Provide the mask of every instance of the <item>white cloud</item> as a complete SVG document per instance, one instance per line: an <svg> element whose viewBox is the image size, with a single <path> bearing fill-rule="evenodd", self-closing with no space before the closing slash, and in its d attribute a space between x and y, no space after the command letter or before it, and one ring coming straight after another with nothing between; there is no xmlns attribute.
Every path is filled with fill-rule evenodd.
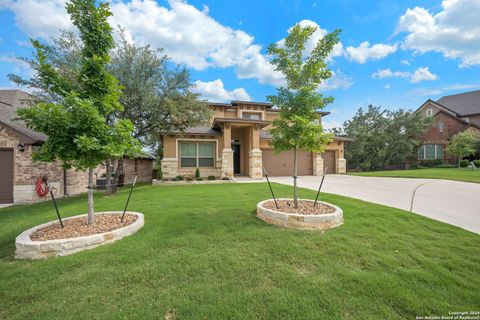
<svg viewBox="0 0 480 320"><path fill-rule="evenodd" d="M422 96L434 96L443 94L448 92L457 91L462 91L476 89L480 89L480 83L476 84L455 84L442 87L432 88L418 88L411 91L410 93L415 95Z"/></svg>
<svg viewBox="0 0 480 320"><path fill-rule="evenodd" d="M375 78L381 79L388 78L406 78L410 77L410 73L408 72L395 71L395 72L388 68L386 69L381 69L373 73L372 77Z"/></svg>
<svg viewBox="0 0 480 320"><path fill-rule="evenodd" d="M328 79L324 82L320 84L319 88L319 91L330 91L334 90L343 89L343 90L348 89L352 84L353 86L354 82L352 78L346 75L342 72L339 70L335 71L332 71L332 77Z"/></svg>
<svg viewBox="0 0 480 320"><path fill-rule="evenodd" d="M250 101L251 99L249 95L244 88L237 88L231 91L227 91L224 87L224 85L221 79L219 79L209 82L204 82L199 80L195 81L195 87L192 91L196 92L201 94L202 98L212 102L225 102L233 100L237 100Z"/></svg>
<svg viewBox="0 0 480 320"><path fill-rule="evenodd" d="M460 66L465 67L480 64L480 26L479 22L480 18L480 1L476 0L444 0L442 3L442 10L436 14L430 13L427 9L420 7L416 7L412 9L407 9L404 15L400 18L397 29L397 33L403 32L407 33L403 43L403 47L421 53L432 51L439 52L447 59L460 59Z"/></svg>
<svg viewBox="0 0 480 320"><path fill-rule="evenodd" d="M380 79L391 78L407 78L412 83L417 83L423 81L432 81L440 79L437 75L431 72L428 67L421 67L417 69L412 73L403 71L392 71L390 68L378 70L372 74L372 78Z"/></svg>
<svg viewBox="0 0 480 320"><path fill-rule="evenodd" d="M439 78L437 75L430 72L428 67L423 67L425 68L418 68L413 74L410 81L413 83L417 83L423 81L433 81L438 79Z"/></svg>
<svg viewBox="0 0 480 320"><path fill-rule="evenodd" d="M337 121L333 120L330 121L322 119L322 126L325 130L329 131L335 128L342 128L343 126L343 124Z"/></svg>
<svg viewBox="0 0 480 320"><path fill-rule="evenodd" d="M392 45L380 44L382 43L371 45L368 41L363 42L357 47L350 46L346 48L346 52L345 54L349 60L362 64L366 63L369 60L379 60L397 51L397 44Z"/></svg>
<svg viewBox="0 0 480 320"><path fill-rule="evenodd" d="M128 39L139 44L149 44L155 47L162 47L175 63L183 64L188 67L197 70L204 70L211 67L225 68L232 67L239 79L254 78L261 84L267 84L277 86L285 85L284 76L269 63L269 59L262 51L262 46L254 43L254 37L241 30L236 30L221 24L209 15L207 5L200 9L181 0L168 0L169 7L165 7L153 0L133 0L126 2L112 0L110 4L113 15L110 19L111 26L120 25L125 28L125 32ZM53 0L49 2L42 0L0 0L4 7L14 12L16 25L28 36L39 37L48 40L59 35L59 29L75 30L66 12L64 0ZM306 52L311 51L318 40L325 36L327 31L311 20L303 20L299 22L302 26L311 25L318 28L306 45ZM339 56L343 54L343 48L340 42L334 49L329 59Z"/></svg>
<svg viewBox="0 0 480 320"><path fill-rule="evenodd" d="M389 84L385 84L384 87L384 89L389 90L391 87L391 85Z"/></svg>
<svg viewBox="0 0 480 320"><path fill-rule="evenodd" d="M401 60L401 63L408 66L410 65L410 61L408 60Z"/></svg>

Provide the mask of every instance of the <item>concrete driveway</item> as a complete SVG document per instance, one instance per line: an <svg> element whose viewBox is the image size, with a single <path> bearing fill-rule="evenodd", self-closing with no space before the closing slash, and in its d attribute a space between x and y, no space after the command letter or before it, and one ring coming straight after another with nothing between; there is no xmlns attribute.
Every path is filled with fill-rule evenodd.
<svg viewBox="0 0 480 320"><path fill-rule="evenodd" d="M412 212L480 234L480 184L434 179L393 178L352 176L346 175L326 175L322 191L324 192L342 195L409 211L412 207ZM317 190L322 177L312 176L302 176L297 180L300 187ZM270 181L293 186L293 177L271 177ZM412 204L412 195L415 189L415 196Z"/></svg>

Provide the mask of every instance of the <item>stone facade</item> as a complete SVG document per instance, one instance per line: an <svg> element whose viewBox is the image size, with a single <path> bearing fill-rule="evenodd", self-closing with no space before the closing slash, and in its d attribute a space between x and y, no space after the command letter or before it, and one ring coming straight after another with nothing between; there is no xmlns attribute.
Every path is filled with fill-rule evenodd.
<svg viewBox="0 0 480 320"><path fill-rule="evenodd" d="M260 179L263 177L262 162L262 151L259 149L252 149L249 153L249 176L254 179Z"/></svg>
<svg viewBox="0 0 480 320"><path fill-rule="evenodd" d="M231 178L234 176L233 163L233 150L230 148L224 148L222 154L222 177L227 177Z"/></svg>
<svg viewBox="0 0 480 320"><path fill-rule="evenodd" d="M346 159L344 158L336 158L336 173L346 173Z"/></svg>
<svg viewBox="0 0 480 320"><path fill-rule="evenodd" d="M168 179L174 178L180 175L186 177L195 177L196 168L192 167L193 168L180 168L178 164L178 160L175 158L163 158L161 161L162 177ZM200 173L201 177L207 177L212 175L218 177L222 177L222 159L217 159L214 168L199 168Z"/></svg>
<svg viewBox="0 0 480 320"><path fill-rule="evenodd" d="M320 176L322 176L324 173L324 161L320 153L314 153L313 156L313 175Z"/></svg>

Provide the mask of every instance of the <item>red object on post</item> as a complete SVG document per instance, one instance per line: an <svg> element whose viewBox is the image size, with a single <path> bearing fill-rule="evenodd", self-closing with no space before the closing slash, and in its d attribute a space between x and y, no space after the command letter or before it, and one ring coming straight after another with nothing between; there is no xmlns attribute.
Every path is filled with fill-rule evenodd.
<svg viewBox="0 0 480 320"><path fill-rule="evenodd" d="M36 190L37 194L41 197L43 197L47 195L49 191L49 188L47 182L47 177L45 176L43 177L38 177L36 183Z"/></svg>

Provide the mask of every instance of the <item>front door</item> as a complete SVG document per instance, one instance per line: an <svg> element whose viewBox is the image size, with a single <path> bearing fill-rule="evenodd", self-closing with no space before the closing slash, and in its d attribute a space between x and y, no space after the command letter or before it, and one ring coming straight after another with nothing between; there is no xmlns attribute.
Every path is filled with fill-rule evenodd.
<svg viewBox="0 0 480 320"><path fill-rule="evenodd" d="M241 174L240 159L241 159L240 152L240 144L232 144L233 154L233 160L234 174Z"/></svg>
<svg viewBox="0 0 480 320"><path fill-rule="evenodd" d="M13 172L13 149L0 149L0 204L5 203L13 203L14 199L13 198L13 177L14 179Z"/></svg>

